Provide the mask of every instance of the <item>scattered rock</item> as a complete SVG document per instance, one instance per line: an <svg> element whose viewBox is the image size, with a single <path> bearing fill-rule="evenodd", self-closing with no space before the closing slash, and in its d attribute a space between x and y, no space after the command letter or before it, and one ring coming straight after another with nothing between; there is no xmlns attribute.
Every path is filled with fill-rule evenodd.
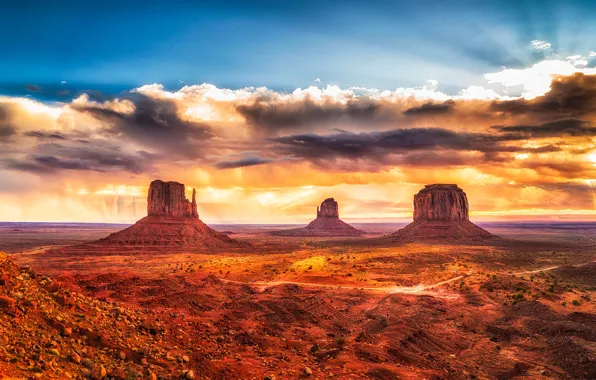
<svg viewBox="0 0 596 380"><path fill-rule="evenodd" d="M15 304L16 304L16 300L12 298L5 296L0 296L0 308L14 308Z"/></svg>
<svg viewBox="0 0 596 380"><path fill-rule="evenodd" d="M95 365L91 371L91 378L95 380L100 380L104 378L107 374L107 372L103 365Z"/></svg>
<svg viewBox="0 0 596 380"><path fill-rule="evenodd" d="M81 357L76 353L72 353L71 355L71 359L74 363L79 364L81 363Z"/></svg>
<svg viewBox="0 0 596 380"><path fill-rule="evenodd" d="M81 363L83 366L89 369L93 368L93 362L88 358L84 358Z"/></svg>

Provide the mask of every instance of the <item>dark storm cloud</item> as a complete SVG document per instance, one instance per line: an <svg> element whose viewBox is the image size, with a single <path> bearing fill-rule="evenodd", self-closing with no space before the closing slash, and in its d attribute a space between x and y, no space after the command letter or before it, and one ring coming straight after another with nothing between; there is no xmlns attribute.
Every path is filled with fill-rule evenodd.
<svg viewBox="0 0 596 380"><path fill-rule="evenodd" d="M96 153L86 154L83 152L78 152L77 157L73 158L69 157L62 157L38 155L27 156L27 158L18 160L6 160L6 167L21 171L37 173L49 173L63 170L78 171L93 171L97 172L120 171L126 171L135 174L143 173L147 167L133 157L117 157L100 155Z"/></svg>
<svg viewBox="0 0 596 380"><path fill-rule="evenodd" d="M251 125L266 132L275 132L279 130L286 130L299 127L309 127L328 123L347 122L378 122L395 120L397 116L393 110L384 107L381 103L366 99L351 100L344 104L337 102L326 102L320 103L307 99L299 101L279 103L262 100L249 105L240 105L235 108Z"/></svg>
<svg viewBox="0 0 596 380"><path fill-rule="evenodd" d="M40 92L41 90L41 88L37 85L32 85L30 84L25 86L26 91L31 92Z"/></svg>
<svg viewBox="0 0 596 380"><path fill-rule="evenodd" d="M204 124L181 119L178 115L177 106L173 101L161 99L154 99L144 95L138 94L130 98L134 103L134 111L130 114L98 106L76 105L72 107L78 111L87 113L100 120L108 122L111 126L106 132L115 136L128 139L174 157L197 158L202 156L201 143L214 137L210 127Z"/></svg>
<svg viewBox="0 0 596 380"><path fill-rule="evenodd" d="M120 171L137 174L151 170L155 159L147 152L126 153L121 151L119 146L113 145L103 141L94 141L86 143L81 143L77 141L63 140L58 139L53 142L49 142L38 145L28 150L26 155L17 158L8 157L3 160L4 166L10 169L41 174L58 172L63 170L70 171L80 171L111 172Z"/></svg>
<svg viewBox="0 0 596 380"><path fill-rule="evenodd" d="M238 160L220 161L215 163L214 166L219 169L226 169L244 167L252 166L269 163L273 161L272 159L254 156L248 157L237 159Z"/></svg>
<svg viewBox="0 0 596 380"><path fill-rule="evenodd" d="M515 116L524 115L530 115L535 116L540 119L549 118L563 118L578 117L596 112L596 75L586 75L579 73L566 77L560 77L552 81L551 88L545 95L532 99L519 99L507 101L495 101L490 105L490 110L494 112L501 112Z"/></svg>
<svg viewBox="0 0 596 380"><path fill-rule="evenodd" d="M9 125L5 125L0 122L0 141L9 139L11 137L16 134L16 129Z"/></svg>
<svg viewBox="0 0 596 380"><path fill-rule="evenodd" d="M48 133L40 131L32 131L24 133L24 136L29 137L33 137L39 139L62 140L66 140L66 137L60 134L56 133Z"/></svg>
<svg viewBox="0 0 596 380"><path fill-rule="evenodd" d="M0 141L7 140L16 134L16 129L10 122L10 116L8 106L0 104Z"/></svg>
<svg viewBox="0 0 596 380"><path fill-rule="evenodd" d="M414 107L412 107L404 111L403 114L407 116L415 116L438 115L442 115L447 114L453 112L455 106L455 102L451 100L440 103L430 102Z"/></svg>
<svg viewBox="0 0 596 380"><path fill-rule="evenodd" d="M342 132L328 135L306 134L280 137L273 140L297 152L308 152L314 156L332 154L340 154L346 156L363 156L369 154L440 148L460 150L493 150L498 148L493 144L499 140L498 136L483 134L460 133L449 130L437 128L415 128L411 129L402 129L380 132L356 133Z"/></svg>
<svg viewBox="0 0 596 380"><path fill-rule="evenodd" d="M25 172L37 174L44 174L52 172L52 169L41 165L36 164L36 163L29 160L22 160L6 159L2 160L4 169L5 168Z"/></svg>
<svg viewBox="0 0 596 380"><path fill-rule="evenodd" d="M271 140L278 143L277 150L283 154L316 161L326 159L344 158L355 159L368 159L378 162L387 162L393 160L392 155L403 155L401 162L411 164L419 164L456 165L465 163L463 156L446 155L444 151L475 152L484 153L486 161L504 161L509 159L499 154L504 153L531 152L539 153L560 151L559 147L548 145L535 148L527 148L505 144L511 140L516 141L522 137L511 136L504 138L503 136L483 133L466 133L437 128L413 128L378 132L357 133L342 132L328 135L308 134L286 136Z"/></svg>
<svg viewBox="0 0 596 380"><path fill-rule="evenodd" d="M576 136L596 136L596 127L593 127L589 122L573 118L567 118L544 123L539 125L523 125L501 126L493 126L492 129L505 133L522 134L528 137L534 137L538 138L545 137Z"/></svg>

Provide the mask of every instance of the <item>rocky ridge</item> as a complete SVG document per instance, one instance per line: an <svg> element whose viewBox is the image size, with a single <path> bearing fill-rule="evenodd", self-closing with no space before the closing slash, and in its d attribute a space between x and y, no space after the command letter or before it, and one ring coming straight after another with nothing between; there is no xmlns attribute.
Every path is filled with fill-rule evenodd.
<svg viewBox="0 0 596 380"><path fill-rule="evenodd" d="M178 329L188 328L189 320L179 318L175 324L165 323L158 317L151 317L141 310L91 298L69 289L59 281L40 274L28 266L19 267L12 262L7 254L0 252L0 379L117 379L190 379L188 371L196 371L203 354L200 347L190 354L184 351L163 349L180 343L176 337ZM218 346L204 338L201 345L209 352L217 352Z"/></svg>

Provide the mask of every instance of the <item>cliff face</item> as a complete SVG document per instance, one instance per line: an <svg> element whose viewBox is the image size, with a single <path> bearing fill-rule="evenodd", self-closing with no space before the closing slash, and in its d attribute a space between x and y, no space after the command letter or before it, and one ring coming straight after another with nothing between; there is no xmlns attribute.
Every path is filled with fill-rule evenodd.
<svg viewBox="0 0 596 380"><path fill-rule="evenodd" d="M496 238L492 234L476 225L469 220L469 209L467 197L464 191L456 185L446 184L427 185L414 196L414 221L388 237L399 242L421 242L426 241L449 242L460 242L483 241Z"/></svg>
<svg viewBox="0 0 596 380"><path fill-rule="evenodd" d="M445 221L460 221L469 220L469 209L467 197L464 191L456 185L446 184L435 184L433 185L427 185L414 196L414 221L428 220Z"/></svg>
<svg viewBox="0 0 596 380"><path fill-rule="evenodd" d="M167 182L156 180L150 184L148 195L147 216L138 221L133 225L121 231L117 232L95 242L88 243L85 249L99 248L104 249L130 249L133 245L135 249L151 250L155 251L177 249L205 249L214 250L232 248L249 248L249 244L234 240L226 235L212 229L201 221L198 217L196 197L196 193L193 189L191 202L185 197L185 185L177 182Z"/></svg>
<svg viewBox="0 0 596 380"><path fill-rule="evenodd" d="M187 200L185 194L185 185L177 182L164 182L160 180L155 180L150 185L147 201L147 206L148 216L182 217L189 218L198 218L198 214L196 200L196 193L193 188L192 201Z"/></svg>
<svg viewBox="0 0 596 380"><path fill-rule="evenodd" d="M317 219L322 217L327 218L335 218L339 219L338 203L332 198L329 198L324 200L321 204L320 208L317 206Z"/></svg>

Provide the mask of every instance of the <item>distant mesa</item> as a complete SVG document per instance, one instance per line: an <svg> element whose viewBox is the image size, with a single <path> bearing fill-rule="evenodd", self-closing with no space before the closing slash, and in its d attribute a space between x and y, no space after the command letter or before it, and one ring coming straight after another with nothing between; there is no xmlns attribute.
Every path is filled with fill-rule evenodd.
<svg viewBox="0 0 596 380"><path fill-rule="evenodd" d="M435 240L439 241L478 241L496 238L496 236L472 223L469 219L469 207L466 193L455 184L433 184L427 185L414 196L414 221L405 227L390 236L393 240L407 242Z"/></svg>
<svg viewBox="0 0 596 380"><path fill-rule="evenodd" d="M323 201L317 209L316 218L305 227L301 228L273 232L274 235L289 236L301 236L324 237L335 237L358 236L365 234L365 232L357 229L339 219L339 211L338 202L332 198L328 198Z"/></svg>
<svg viewBox="0 0 596 380"><path fill-rule="evenodd" d="M216 249L247 247L247 243L237 241L220 232L215 231L200 220L198 215L195 190L193 189L191 202L185 197L185 185L177 182L166 182L157 179L150 184L147 200L147 216L141 219L131 226L121 231L112 234L107 237L85 245L91 245L105 247L128 247L169 249L174 248L179 249L183 248L196 249L201 248Z"/></svg>

